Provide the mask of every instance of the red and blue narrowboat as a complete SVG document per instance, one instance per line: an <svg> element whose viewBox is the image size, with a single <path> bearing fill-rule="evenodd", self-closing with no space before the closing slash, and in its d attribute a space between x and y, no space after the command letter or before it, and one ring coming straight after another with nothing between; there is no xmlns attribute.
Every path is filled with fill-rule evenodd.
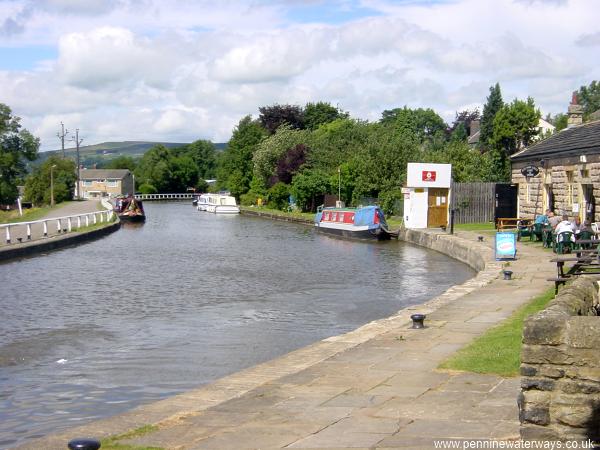
<svg viewBox="0 0 600 450"><path fill-rule="evenodd" d="M319 207L315 219L315 226L318 231L335 235L342 237L356 239L365 239L388 240L393 237L397 237L397 233L389 231L383 211L377 206L366 206L355 208L345 208Z"/></svg>

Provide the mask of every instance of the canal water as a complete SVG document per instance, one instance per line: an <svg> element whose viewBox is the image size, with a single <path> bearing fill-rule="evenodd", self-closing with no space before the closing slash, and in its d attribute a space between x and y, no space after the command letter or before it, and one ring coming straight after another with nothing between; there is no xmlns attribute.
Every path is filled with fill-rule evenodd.
<svg viewBox="0 0 600 450"><path fill-rule="evenodd" d="M326 337L348 332L370 321L389 316L404 307L427 300L474 275L473 270L439 253L396 241L378 243L350 242L315 233L311 227L244 216L219 216L195 210L189 203L146 203L147 221L144 225L129 225L105 238L79 246L0 265L0 448L9 448L30 439L110 415L196 387L239 370L273 358Z"/></svg>

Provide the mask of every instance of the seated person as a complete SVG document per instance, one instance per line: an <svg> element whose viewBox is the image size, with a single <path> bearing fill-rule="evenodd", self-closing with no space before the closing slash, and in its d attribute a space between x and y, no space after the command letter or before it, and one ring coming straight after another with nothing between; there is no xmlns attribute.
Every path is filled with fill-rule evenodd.
<svg viewBox="0 0 600 450"><path fill-rule="evenodd" d="M581 228L581 221L579 217L575 217L574 221L572 223L573 232L577 234L578 233L580 232Z"/></svg>
<svg viewBox="0 0 600 450"><path fill-rule="evenodd" d="M548 214L548 222L554 230L561 221L560 217L556 216L551 210Z"/></svg>
<svg viewBox="0 0 600 450"><path fill-rule="evenodd" d="M563 237L559 235L561 234L559 233L565 232L569 232L573 233L570 239L574 242L575 241L575 237L573 228L573 224L568 220L568 216L566 214L562 216L562 221L558 223L558 224L555 229L555 233L559 236L558 241L561 242Z"/></svg>
<svg viewBox="0 0 600 450"><path fill-rule="evenodd" d="M591 221L589 220L585 220L583 224L580 228L580 232L583 231L589 232L593 233L594 232L591 226Z"/></svg>
<svg viewBox="0 0 600 450"><path fill-rule="evenodd" d="M546 214L541 214L536 216L535 221L534 223L537 224L539 223L544 224L548 222L548 214L551 213L550 209L547 209L545 213Z"/></svg>

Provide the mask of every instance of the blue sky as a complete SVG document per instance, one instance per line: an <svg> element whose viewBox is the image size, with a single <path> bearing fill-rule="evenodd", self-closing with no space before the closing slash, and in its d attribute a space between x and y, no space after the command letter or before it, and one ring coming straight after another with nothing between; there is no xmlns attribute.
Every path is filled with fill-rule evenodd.
<svg viewBox="0 0 600 450"><path fill-rule="evenodd" d="M58 148L56 134L62 120L69 129L79 128L87 143L123 140L167 140L181 142L205 139L221 142L228 140L235 125L247 114L257 116L259 107L276 103L304 104L323 100L348 111L353 118L378 121L383 110L401 106L432 108L450 123L459 110L481 108L492 85L499 81L505 101L532 96L543 114L565 112L573 90L600 78L600 11L595 0L459 0L437 1L343 0L330 1L300 0L229 0L216 2L205 0L0 0L0 102L8 105L30 131L41 138L43 150Z"/></svg>
<svg viewBox="0 0 600 450"><path fill-rule="evenodd" d="M54 46L27 46L23 47L0 47L0 70L17 71L26 71L33 70L37 67L44 61L55 60L58 55L58 49Z"/></svg>

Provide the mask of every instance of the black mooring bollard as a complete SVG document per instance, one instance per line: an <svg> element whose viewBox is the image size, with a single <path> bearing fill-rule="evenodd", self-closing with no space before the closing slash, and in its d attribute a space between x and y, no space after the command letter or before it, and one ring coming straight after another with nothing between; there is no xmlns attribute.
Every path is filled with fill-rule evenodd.
<svg viewBox="0 0 600 450"><path fill-rule="evenodd" d="M77 438L72 440L68 444L68 448L71 450L97 450L102 446L98 440L87 438Z"/></svg>
<svg viewBox="0 0 600 450"><path fill-rule="evenodd" d="M504 270L503 272L504 276L504 280L511 280L511 279L513 272L509 270Z"/></svg>
<svg viewBox="0 0 600 450"><path fill-rule="evenodd" d="M482 242L484 241L484 237L482 236L478 236L478 242Z"/></svg>
<svg viewBox="0 0 600 450"><path fill-rule="evenodd" d="M424 321L426 317L426 315L422 314L414 314L410 316L413 322L412 328L415 329L420 329L424 328Z"/></svg>

